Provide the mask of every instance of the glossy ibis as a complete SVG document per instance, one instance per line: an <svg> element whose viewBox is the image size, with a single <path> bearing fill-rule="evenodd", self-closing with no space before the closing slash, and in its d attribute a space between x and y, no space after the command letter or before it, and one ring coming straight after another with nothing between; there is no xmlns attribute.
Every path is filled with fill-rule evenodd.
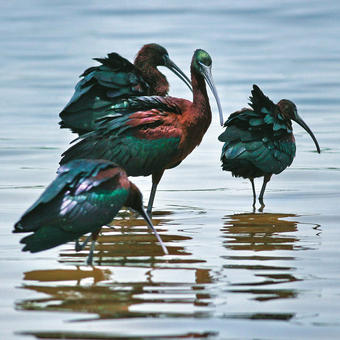
<svg viewBox="0 0 340 340"><path fill-rule="evenodd" d="M52 248L70 241L76 240L76 251L83 249L91 236L92 242L87 262L91 264L96 240L102 226L111 222L123 205L131 208L141 215L155 234L165 254L168 252L143 207L142 195L137 187L129 181L125 171L111 162L103 160L88 160L80 159L68 163L59 168L57 177L47 188L40 197L23 215L15 225L13 232L20 233L33 232L22 239L21 243L26 244L22 251L29 251L33 253ZM86 233L91 233L83 245L79 245L78 238Z"/></svg>
<svg viewBox="0 0 340 340"><path fill-rule="evenodd" d="M191 88L190 80L186 76L169 57L167 50L163 47L157 44L148 44L143 46L137 55L133 64L116 53L111 53L105 58L93 58L102 65L88 68L81 76L82 78L75 87L75 93L69 102L60 114L61 122L59 123L62 128L69 128L74 132L81 134L93 130L95 120L105 115L108 109L123 98L127 98L131 96L152 95L166 96L169 90L169 85L166 78L157 68L157 66L165 66L171 70Z"/></svg>
<svg viewBox="0 0 340 340"><path fill-rule="evenodd" d="M85 135L80 137L80 141L64 152L61 164L77 158L98 158L113 161L125 169L129 176L145 176L152 175L152 187L147 210L149 214L151 213L156 190L165 169L176 167L200 143L211 122L211 111L205 83L206 79L216 99L220 115L221 124L223 124L223 119L221 107L211 74L212 60L208 53L201 49L197 49L193 56L191 66L191 78L193 90L193 102L180 98L155 96L130 98L110 108L111 113L96 124L95 130Z"/></svg>
<svg viewBox="0 0 340 340"><path fill-rule="evenodd" d="M314 135L307 125L297 113L297 109L294 103L288 100L284 99L275 104L266 96L263 93L258 86L253 85L252 95L250 104L251 108L246 108L231 114L225 124L226 130L217 138L224 143L221 158L223 170L231 171L233 176L247 178L249 179L252 185L253 195L253 206L255 207L256 199L256 195L254 183L254 178L259 177L264 177L263 183L259 198L262 208L264 207L263 198L266 186L273 174L279 174L291 164L295 156L296 148L292 127L292 120L304 128L311 136L316 146L317 152L320 153L320 148Z"/></svg>

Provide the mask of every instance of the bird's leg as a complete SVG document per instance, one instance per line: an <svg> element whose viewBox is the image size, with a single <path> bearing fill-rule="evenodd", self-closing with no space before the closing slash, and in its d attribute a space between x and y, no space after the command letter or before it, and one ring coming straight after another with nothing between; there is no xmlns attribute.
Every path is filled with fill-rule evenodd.
<svg viewBox="0 0 340 340"><path fill-rule="evenodd" d="M153 203L155 196L156 191L158 183L153 182L152 185L152 187L148 203L147 212L150 217L152 217L152 211Z"/></svg>
<svg viewBox="0 0 340 340"><path fill-rule="evenodd" d="M92 265L93 255L95 247L95 244L99 234L100 229L95 232L91 232L93 233L90 235L92 239L89 254L86 262L88 265Z"/></svg>
<svg viewBox="0 0 340 340"><path fill-rule="evenodd" d="M255 208L256 202L256 193L255 189L254 178L249 178L250 181L252 185L253 197L253 208Z"/></svg>
<svg viewBox="0 0 340 340"><path fill-rule="evenodd" d="M152 217L152 209L155 196L158 184L164 172L164 170L163 170L160 172L152 174L152 187L149 199L147 210L148 215L151 217Z"/></svg>
<svg viewBox="0 0 340 340"><path fill-rule="evenodd" d="M82 244L80 244L79 239L78 237L75 244L75 251L78 252L84 249L88 242L91 237L91 235L89 235Z"/></svg>
<svg viewBox="0 0 340 340"><path fill-rule="evenodd" d="M270 181L272 175L271 174L269 175L265 175L264 178L263 183L260 194L259 199L259 201L261 205L261 209L261 211L260 209L261 213L265 205L263 201L263 198L267 183Z"/></svg>

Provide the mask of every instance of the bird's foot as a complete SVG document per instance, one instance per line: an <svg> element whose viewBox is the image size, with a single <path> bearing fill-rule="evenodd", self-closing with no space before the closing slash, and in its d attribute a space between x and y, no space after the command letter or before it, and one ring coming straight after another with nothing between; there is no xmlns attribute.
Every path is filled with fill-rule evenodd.
<svg viewBox="0 0 340 340"><path fill-rule="evenodd" d="M263 201L263 198L259 198L260 205L261 205L259 209L258 210L259 212L263 212L265 205Z"/></svg>
<svg viewBox="0 0 340 340"><path fill-rule="evenodd" d="M92 256L88 256L87 261L86 259L86 264L92 266L93 264L93 257Z"/></svg>
<svg viewBox="0 0 340 340"><path fill-rule="evenodd" d="M256 197L253 201L252 207L253 209L253 213L257 212L256 211Z"/></svg>
<svg viewBox="0 0 340 340"><path fill-rule="evenodd" d="M78 252L84 249L88 242L91 236L92 235L88 236L82 244L80 244L79 239L76 239L75 247L75 251Z"/></svg>

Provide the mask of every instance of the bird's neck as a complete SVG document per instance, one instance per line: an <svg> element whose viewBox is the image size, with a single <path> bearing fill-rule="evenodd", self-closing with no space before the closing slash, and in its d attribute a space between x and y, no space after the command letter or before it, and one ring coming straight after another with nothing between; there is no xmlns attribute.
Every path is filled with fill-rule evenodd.
<svg viewBox="0 0 340 340"><path fill-rule="evenodd" d="M210 125L211 119L211 110L207 93L205 80L204 79L202 75L196 71L194 67L191 67L191 77L193 92L193 105L195 109L196 114L200 116L204 116L208 120Z"/></svg>
<svg viewBox="0 0 340 340"><path fill-rule="evenodd" d="M169 85L165 76L158 70L156 66L152 64L146 59L142 56L138 56L135 60L134 64L140 71L143 78L148 84L150 87L150 95L156 95L163 96L167 95L169 89Z"/></svg>

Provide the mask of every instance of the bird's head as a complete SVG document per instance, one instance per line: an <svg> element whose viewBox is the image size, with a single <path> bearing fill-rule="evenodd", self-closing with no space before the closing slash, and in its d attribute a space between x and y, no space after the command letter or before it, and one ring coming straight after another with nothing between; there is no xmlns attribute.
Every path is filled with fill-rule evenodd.
<svg viewBox="0 0 340 340"><path fill-rule="evenodd" d="M128 207L132 209L140 214L144 217L143 215L144 211L143 202L143 198L142 194L138 188L134 183L130 182L130 186L129 195L127 200L125 204Z"/></svg>
<svg viewBox="0 0 340 340"><path fill-rule="evenodd" d="M152 43L151 44L147 44L142 47L138 53L137 57L142 56L148 60L153 66L164 66L164 56L168 56L168 51L162 46L158 44Z"/></svg>
<svg viewBox="0 0 340 340"><path fill-rule="evenodd" d="M209 86L216 100L219 112L221 126L223 126L223 116L221 104L218 95L216 88L214 84L212 75L211 71L212 65L212 60L209 54L205 51L201 49L197 49L194 53L192 61L192 66L195 71L202 75L205 80Z"/></svg>
<svg viewBox="0 0 340 340"><path fill-rule="evenodd" d="M166 255L168 254L168 250L167 249L153 225L152 221L146 212L143 205L143 198L142 194L136 185L131 182L130 183L130 189L128 198L125 204L128 207L139 213L144 219L147 223L149 228L153 231L161 246L163 250L163 251Z"/></svg>
<svg viewBox="0 0 340 340"><path fill-rule="evenodd" d="M189 79L184 73L170 58L167 50L162 46L158 44L152 43L144 45L138 53L136 59L150 64L155 67L160 66L164 66L171 70L175 74L188 86L191 91L192 91L191 81Z"/></svg>
<svg viewBox="0 0 340 340"><path fill-rule="evenodd" d="M286 99L282 99L277 103L280 113L285 119L289 119L294 121L297 123L306 130L309 135L310 135L314 142L318 153L321 153L320 148L315 136L308 126L299 115L297 111L296 105L291 101Z"/></svg>

